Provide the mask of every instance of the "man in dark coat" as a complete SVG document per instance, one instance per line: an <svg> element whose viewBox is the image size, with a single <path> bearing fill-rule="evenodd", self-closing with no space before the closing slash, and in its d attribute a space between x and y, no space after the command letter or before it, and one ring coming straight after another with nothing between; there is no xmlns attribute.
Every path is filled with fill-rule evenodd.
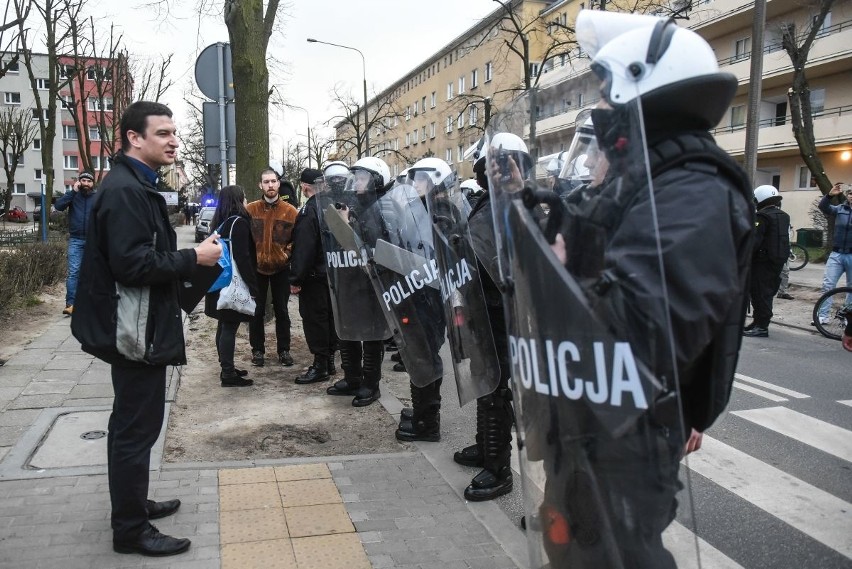
<svg viewBox="0 0 852 569"><path fill-rule="evenodd" d="M308 198L304 206L299 210L293 231L293 246L290 277L291 293L299 295L299 311L302 318L306 341L311 352L314 356L314 361L306 373L296 378L296 384L305 384L323 381L335 373L334 356L337 341L326 274L326 261L321 241L316 194L319 183L323 183L323 174L318 170L307 169L301 174L303 195Z"/></svg>
<svg viewBox="0 0 852 569"><path fill-rule="evenodd" d="M197 265L214 266L223 251L214 234L194 249L176 250L176 234L169 221L165 200L157 190L157 168L174 163L178 142L170 108L158 103L139 101L128 107L120 122L122 149L101 185L92 210L76 304L70 328L84 350L110 364L114 396L107 443L109 485L112 508L113 549L117 552L159 556L178 554L188 550L191 541L170 537L159 532L148 520L170 515L180 507L180 500L157 502L147 500L150 453L163 425L167 365L184 365L186 361L179 296L181 281L191 279Z"/></svg>
<svg viewBox="0 0 852 569"><path fill-rule="evenodd" d="M69 236L67 254L66 304L62 314L70 316L73 311L80 267L82 260L86 237L87 226L95 196L94 175L87 171L81 173L73 186L73 190L65 194L58 199L55 206L59 212L69 208Z"/></svg>

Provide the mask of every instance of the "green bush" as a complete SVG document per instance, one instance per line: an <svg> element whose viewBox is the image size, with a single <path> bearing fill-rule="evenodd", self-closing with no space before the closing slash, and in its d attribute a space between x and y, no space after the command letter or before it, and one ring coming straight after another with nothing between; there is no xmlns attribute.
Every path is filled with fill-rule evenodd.
<svg viewBox="0 0 852 569"><path fill-rule="evenodd" d="M66 273L66 245L64 241L49 241L45 243L32 243L22 245L0 252L0 296L4 308L17 307L26 304L43 286L53 284L64 278Z"/></svg>

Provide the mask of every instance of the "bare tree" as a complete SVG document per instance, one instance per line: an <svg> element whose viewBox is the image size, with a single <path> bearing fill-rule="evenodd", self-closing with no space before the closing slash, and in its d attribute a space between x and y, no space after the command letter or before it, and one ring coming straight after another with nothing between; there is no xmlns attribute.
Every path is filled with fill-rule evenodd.
<svg viewBox="0 0 852 569"><path fill-rule="evenodd" d="M802 158L815 180L820 192L825 196L833 186L825 171L816 147L810 96L811 92L806 73L806 65L812 44L823 27L827 15L830 11L834 0L819 0L813 6L814 12L810 24L801 35L797 35L794 25L785 25L782 30L782 47L787 53L793 65L793 82L787 93L791 113L793 134Z"/></svg>
<svg viewBox="0 0 852 569"><path fill-rule="evenodd" d="M210 165L206 162L203 126L203 116L200 96L193 92L185 94L184 99L189 109L188 122L182 125L179 134L181 145L181 158L187 166L186 172L190 181L190 185L199 188L205 188L217 189L220 176L220 167L218 163Z"/></svg>
<svg viewBox="0 0 852 569"><path fill-rule="evenodd" d="M3 211L8 211L11 203L12 192L14 187L16 170L23 161L24 152L32 144L38 133L38 129L32 119L31 109L25 109L17 107L7 106L0 109L0 152L2 156L3 167L6 177L6 188L2 194Z"/></svg>
<svg viewBox="0 0 852 569"><path fill-rule="evenodd" d="M21 7L20 13L17 9L13 12L9 12L13 5L8 2L4 13L2 25L0 25L0 52L9 54L8 59L0 60L0 79L11 69L19 63L20 56L14 48L18 39L18 29L20 24L28 17L31 7L31 0L26 0Z"/></svg>
<svg viewBox="0 0 852 569"><path fill-rule="evenodd" d="M44 29L44 42L47 52L47 78L36 76L37 69L33 57L31 40L24 16L30 0L13 0L18 21L20 51L29 76L31 89L35 100L35 113L38 123L41 142L41 152L43 172L45 179L46 204L52 202L55 173L53 162L53 153L56 130L57 105L61 88L66 84L67 80L60 82L59 71L60 65L59 56L70 34L68 23L72 18L78 18L83 6L84 0L32 0L32 5ZM46 95L43 100L37 81L46 79L47 83Z"/></svg>
<svg viewBox="0 0 852 569"><path fill-rule="evenodd" d="M317 166L317 168L321 168L322 164L327 160L331 150L334 145L331 138L317 134L317 130L315 127L312 131L313 135L310 144L309 152L313 161Z"/></svg>
<svg viewBox="0 0 852 569"><path fill-rule="evenodd" d="M332 117L326 124L334 126L336 133L335 137L327 142L336 146L338 158L347 156L354 151L358 158L367 155L366 140L366 134L369 129L374 129L391 131L393 127L404 115L390 94L377 98L370 107L374 110L372 116L368 116L368 121L365 128L362 108L351 93L345 93L340 85L336 85L331 92L331 97L340 109L340 113ZM409 162L412 157L400 151L391 145L373 144L377 149L374 154L379 157L383 155L393 155L398 156Z"/></svg>

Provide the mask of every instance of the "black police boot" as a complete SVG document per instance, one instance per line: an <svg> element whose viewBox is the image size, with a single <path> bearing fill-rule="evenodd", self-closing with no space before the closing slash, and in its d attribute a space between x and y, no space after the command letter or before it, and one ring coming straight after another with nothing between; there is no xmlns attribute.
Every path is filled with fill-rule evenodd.
<svg viewBox="0 0 852 569"><path fill-rule="evenodd" d="M768 332L768 328L764 327L754 326L753 328L744 330L742 335L746 337L767 337L769 336Z"/></svg>
<svg viewBox="0 0 852 569"><path fill-rule="evenodd" d="M339 380L327 389L327 394L331 395L350 396L354 395L357 390L360 386L362 381L361 351L361 346L359 342L342 341L340 345L341 363L341 367L344 373L343 379Z"/></svg>
<svg viewBox="0 0 852 569"><path fill-rule="evenodd" d="M485 419L484 406L484 397L477 398L476 413L476 418L477 430L475 438L475 444L464 448L460 451L455 452L453 457L455 462L464 466L477 467L482 467L484 463L484 458L482 445L483 435L486 429L484 423Z"/></svg>
<svg viewBox="0 0 852 569"><path fill-rule="evenodd" d="M333 350L327 358L327 369L329 375L336 375L337 371L335 364L335 356Z"/></svg>
<svg viewBox="0 0 852 569"><path fill-rule="evenodd" d="M436 442L440 440L440 409L441 405L440 386L443 379L439 379L426 387L418 387L411 383L413 414L411 421L401 421L395 435L398 440L407 442L418 441Z"/></svg>
<svg viewBox="0 0 852 569"><path fill-rule="evenodd" d="M483 470L472 479L471 484L464 490L464 497L471 501L481 501L490 500L510 492L513 487L513 478L510 466L512 413L508 396L508 390L499 390L484 398L484 429L482 441L483 455Z"/></svg>
<svg viewBox="0 0 852 569"><path fill-rule="evenodd" d="M398 363L402 361L401 356L401 355L398 351L393 353L390 357L390 360Z"/></svg>
<svg viewBox="0 0 852 569"><path fill-rule="evenodd" d="M221 387L244 387L253 385L253 380L245 378L244 376L238 373L236 369L222 370L220 374Z"/></svg>
<svg viewBox="0 0 852 569"><path fill-rule="evenodd" d="M294 383L301 385L319 382L327 380L329 376L327 365L327 358L324 356L315 355L313 364L308 369L306 373L296 378Z"/></svg>
<svg viewBox="0 0 852 569"><path fill-rule="evenodd" d="M381 395L379 387L379 383L381 378L381 365L384 354L383 345L383 341L371 341L363 343L363 378L360 386L355 392L355 396L351 404L355 407L361 407L369 405L378 400Z"/></svg>

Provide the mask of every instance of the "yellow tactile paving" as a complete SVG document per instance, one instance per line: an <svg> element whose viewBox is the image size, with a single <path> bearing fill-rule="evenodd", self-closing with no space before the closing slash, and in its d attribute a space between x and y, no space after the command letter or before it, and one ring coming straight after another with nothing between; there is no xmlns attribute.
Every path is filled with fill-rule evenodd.
<svg viewBox="0 0 852 569"><path fill-rule="evenodd" d="M226 544L222 546L221 565L223 569L298 569L290 539L277 539L257 542Z"/></svg>
<svg viewBox="0 0 852 569"><path fill-rule="evenodd" d="M219 485L225 485L269 482L276 482L275 470L271 467L263 468L248 468L219 470Z"/></svg>
<svg viewBox="0 0 852 569"><path fill-rule="evenodd" d="M354 528L343 504L329 504L324 505L284 508L289 531L291 537L301 537L354 532Z"/></svg>
<svg viewBox="0 0 852 569"><path fill-rule="evenodd" d="M286 569L369 569L371 565L325 463L246 469L224 469L219 472L221 569L281 568Z"/></svg>
<svg viewBox="0 0 852 569"><path fill-rule="evenodd" d="M357 534L353 533L346 534L317 536L292 539L292 546L294 551L298 569L371 569L371 565L367 557Z"/></svg>
<svg viewBox="0 0 852 569"><path fill-rule="evenodd" d="M274 467L274 471L278 482L319 479L331 479L332 477L327 465L324 462L319 464L309 464L291 465Z"/></svg>
<svg viewBox="0 0 852 569"><path fill-rule="evenodd" d="M220 543L238 543L277 539L289 537L286 519L282 508L270 508L268 509L258 509L235 511L221 511L220 516Z"/></svg>
<svg viewBox="0 0 852 569"><path fill-rule="evenodd" d="M284 507L308 506L338 503L342 503L342 499L332 479L319 479L317 480L303 480L279 483L278 486L282 501Z"/></svg>
<svg viewBox="0 0 852 569"><path fill-rule="evenodd" d="M277 484L273 482L238 484L220 486L219 490L221 511L244 510L262 508L273 508L281 506Z"/></svg>

